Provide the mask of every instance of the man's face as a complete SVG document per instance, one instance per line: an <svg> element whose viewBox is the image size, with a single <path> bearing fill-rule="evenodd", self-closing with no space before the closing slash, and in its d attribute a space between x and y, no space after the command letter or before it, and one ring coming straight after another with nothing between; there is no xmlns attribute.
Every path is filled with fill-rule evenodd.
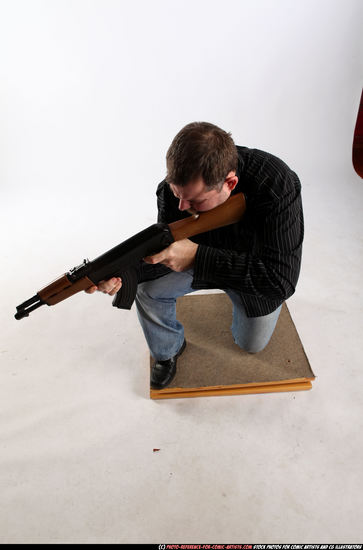
<svg viewBox="0 0 363 550"><path fill-rule="evenodd" d="M221 204L227 200L238 181L238 179L234 172L230 172L225 180L221 189L213 189L211 190L207 188L202 177L182 187L171 183L170 188L175 197L179 199L179 210L184 211L190 211L191 213L202 212L210 210Z"/></svg>

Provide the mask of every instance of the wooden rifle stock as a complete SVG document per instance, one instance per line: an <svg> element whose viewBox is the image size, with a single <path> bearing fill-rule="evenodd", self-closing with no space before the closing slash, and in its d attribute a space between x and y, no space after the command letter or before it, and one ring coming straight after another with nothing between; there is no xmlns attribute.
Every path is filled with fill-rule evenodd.
<svg viewBox="0 0 363 550"><path fill-rule="evenodd" d="M243 193L238 193L220 205L210 210L169 224L169 228L173 236L175 241L191 237L198 234L238 222L242 217L246 208L246 202Z"/></svg>

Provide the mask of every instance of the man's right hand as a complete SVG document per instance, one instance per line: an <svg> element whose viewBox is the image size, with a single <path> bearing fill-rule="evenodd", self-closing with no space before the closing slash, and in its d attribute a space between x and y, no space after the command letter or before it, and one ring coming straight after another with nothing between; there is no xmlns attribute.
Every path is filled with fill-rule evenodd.
<svg viewBox="0 0 363 550"><path fill-rule="evenodd" d="M102 292L111 296L115 295L120 289L122 285L122 281L121 278L113 278L106 281L100 281L98 285L95 285L84 291L89 294L93 294L94 292L98 291Z"/></svg>

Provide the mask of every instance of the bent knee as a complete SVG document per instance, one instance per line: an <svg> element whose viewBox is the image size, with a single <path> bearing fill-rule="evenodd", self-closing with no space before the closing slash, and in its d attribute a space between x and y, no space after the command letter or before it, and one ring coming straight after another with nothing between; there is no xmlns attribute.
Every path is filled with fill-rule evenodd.
<svg viewBox="0 0 363 550"><path fill-rule="evenodd" d="M245 349L246 352L250 354L256 354L264 350L266 346L267 345L262 345L264 346L257 347L253 347Z"/></svg>
<svg viewBox="0 0 363 550"><path fill-rule="evenodd" d="M150 300L158 299L158 288L156 284L154 284L154 281L146 281L148 282L139 283L138 286L137 290L136 297L141 300L141 301L147 299L145 300L152 299Z"/></svg>
<svg viewBox="0 0 363 550"><path fill-rule="evenodd" d="M268 343L269 342L240 342L236 340L235 339L235 343L244 351L251 354L255 354L260 352L264 350Z"/></svg>

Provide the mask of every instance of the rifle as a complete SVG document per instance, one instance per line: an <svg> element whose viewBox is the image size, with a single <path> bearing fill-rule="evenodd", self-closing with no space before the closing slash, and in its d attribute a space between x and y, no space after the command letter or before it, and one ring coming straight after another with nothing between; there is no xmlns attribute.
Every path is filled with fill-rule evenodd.
<svg viewBox="0 0 363 550"><path fill-rule="evenodd" d="M194 236L201 233L238 222L246 210L246 202L243 193L238 193L220 205L208 211L185 218L169 224L156 223L147 228L106 252L92 261L85 259L82 264L73 268L45 287L38 291L36 295L19 305L15 317L18 320L29 316L30 312L45 304L49 306L54 305L81 291L86 290L102 281L117 276L122 278L122 287L116 295L113 302L114 306L123 309L130 309L136 296L138 281L138 273L140 262L143 258L157 253L176 241Z"/></svg>

